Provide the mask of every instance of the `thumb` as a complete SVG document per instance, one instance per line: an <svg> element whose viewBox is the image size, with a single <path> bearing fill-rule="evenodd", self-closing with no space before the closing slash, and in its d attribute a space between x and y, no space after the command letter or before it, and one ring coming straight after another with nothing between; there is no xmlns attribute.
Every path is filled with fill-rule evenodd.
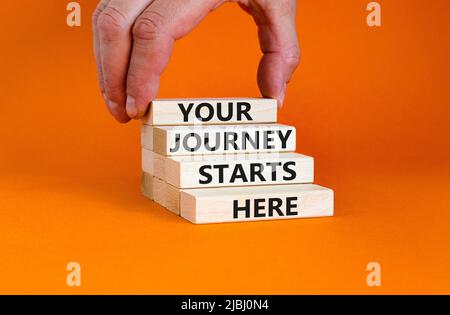
<svg viewBox="0 0 450 315"><path fill-rule="evenodd" d="M286 91L286 86L299 63L300 59L300 52L296 30L296 0L280 0L278 1L249 1L245 3L241 3L241 7L252 15L258 27L258 33L263 56L260 62L258 70L258 84L262 94L265 97L276 98L280 107L283 103Z"/></svg>

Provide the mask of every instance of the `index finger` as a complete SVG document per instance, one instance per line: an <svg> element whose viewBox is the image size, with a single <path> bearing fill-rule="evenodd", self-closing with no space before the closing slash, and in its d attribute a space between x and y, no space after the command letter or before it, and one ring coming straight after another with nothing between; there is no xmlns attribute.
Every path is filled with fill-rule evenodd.
<svg viewBox="0 0 450 315"><path fill-rule="evenodd" d="M127 100L126 108L128 115L132 118L141 118L145 113L149 104L155 97L159 88L160 80L160 76L164 70L170 58L175 40L179 39L188 33L215 7L219 0L192 1L186 0L155 0L142 14L137 20L133 29L133 45L127 78Z"/></svg>

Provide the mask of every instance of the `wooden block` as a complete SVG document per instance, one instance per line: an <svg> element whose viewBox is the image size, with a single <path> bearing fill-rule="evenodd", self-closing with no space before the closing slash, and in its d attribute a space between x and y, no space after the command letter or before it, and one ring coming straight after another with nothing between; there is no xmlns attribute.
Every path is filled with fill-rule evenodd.
<svg viewBox="0 0 450 315"><path fill-rule="evenodd" d="M144 172L142 172L141 179L141 193L148 198L152 200L154 200L154 187L153 189L154 178L151 174Z"/></svg>
<svg viewBox="0 0 450 315"><path fill-rule="evenodd" d="M196 126L173 126L155 127L143 125L141 142L143 147L154 152L164 156L175 155L213 154L234 153L280 152L290 152L295 151L296 145L296 134L295 127L279 124L263 124L259 125L218 125Z"/></svg>
<svg viewBox="0 0 450 315"><path fill-rule="evenodd" d="M172 212L196 224L207 223L232 222L282 219L316 217L333 216L333 190L312 184L296 184L280 185L233 187L225 187L194 189L179 189L150 174L143 172L143 178L142 193Z"/></svg>
<svg viewBox="0 0 450 315"><path fill-rule="evenodd" d="M165 173L166 173L165 168L166 161L167 157L157 154L152 151L142 148L141 154L141 158L142 170L146 173L152 174L152 175L167 181Z"/></svg>
<svg viewBox="0 0 450 315"><path fill-rule="evenodd" d="M152 125L178 125L201 124L209 124L272 123L277 121L277 101L273 99L259 98L206 98L204 99L157 99L152 102L148 113L142 120L143 124Z"/></svg>
<svg viewBox="0 0 450 315"><path fill-rule="evenodd" d="M155 201L174 213L178 215L180 214L180 191L176 188L162 180L154 176L154 197L155 195L154 201Z"/></svg>
<svg viewBox="0 0 450 315"><path fill-rule="evenodd" d="M239 187L234 187L199 189L181 190L181 216L196 224L207 223L232 222L263 220L333 216L333 190L312 184L296 184L294 185L259 186Z"/></svg>
<svg viewBox="0 0 450 315"><path fill-rule="evenodd" d="M180 204L179 200L180 196L180 190L167 183L161 179L150 174L142 171L142 180L141 191L143 195L151 199L169 210L174 213L178 215L180 214Z"/></svg>
<svg viewBox="0 0 450 315"><path fill-rule="evenodd" d="M211 187L257 185L289 184L300 183L312 183L314 179L314 161L312 157L307 156L296 153L262 153L240 154L210 155L176 156L165 157L143 148L142 153L142 161L143 171L151 173L178 188L196 188Z"/></svg>

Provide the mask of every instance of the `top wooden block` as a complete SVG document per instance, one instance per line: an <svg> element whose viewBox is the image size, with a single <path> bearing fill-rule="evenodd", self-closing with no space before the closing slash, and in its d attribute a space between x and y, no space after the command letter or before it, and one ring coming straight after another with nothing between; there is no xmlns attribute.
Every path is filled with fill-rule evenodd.
<svg viewBox="0 0 450 315"><path fill-rule="evenodd" d="M260 98L198 98L194 99L157 99L152 102L148 114L142 119L142 123L146 125L183 125L206 124L236 124L267 123L273 123L277 121L277 101L274 99Z"/></svg>

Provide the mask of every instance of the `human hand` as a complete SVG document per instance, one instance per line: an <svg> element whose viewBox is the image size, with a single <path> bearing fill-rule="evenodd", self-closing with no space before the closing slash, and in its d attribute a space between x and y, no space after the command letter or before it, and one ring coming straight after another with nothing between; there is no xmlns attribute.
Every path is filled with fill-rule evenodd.
<svg viewBox="0 0 450 315"><path fill-rule="evenodd" d="M100 87L110 112L118 121L124 123L132 119L139 119L144 115L150 102L156 97L160 82L160 76L168 63L175 41L186 35L210 12L227 0L101 0L93 15L94 50ZM300 53L296 31L296 0L234 0L247 12L252 15L257 25L261 49L263 53L258 70L258 84L263 97L277 98L279 106L283 103L287 83L299 63Z"/></svg>

